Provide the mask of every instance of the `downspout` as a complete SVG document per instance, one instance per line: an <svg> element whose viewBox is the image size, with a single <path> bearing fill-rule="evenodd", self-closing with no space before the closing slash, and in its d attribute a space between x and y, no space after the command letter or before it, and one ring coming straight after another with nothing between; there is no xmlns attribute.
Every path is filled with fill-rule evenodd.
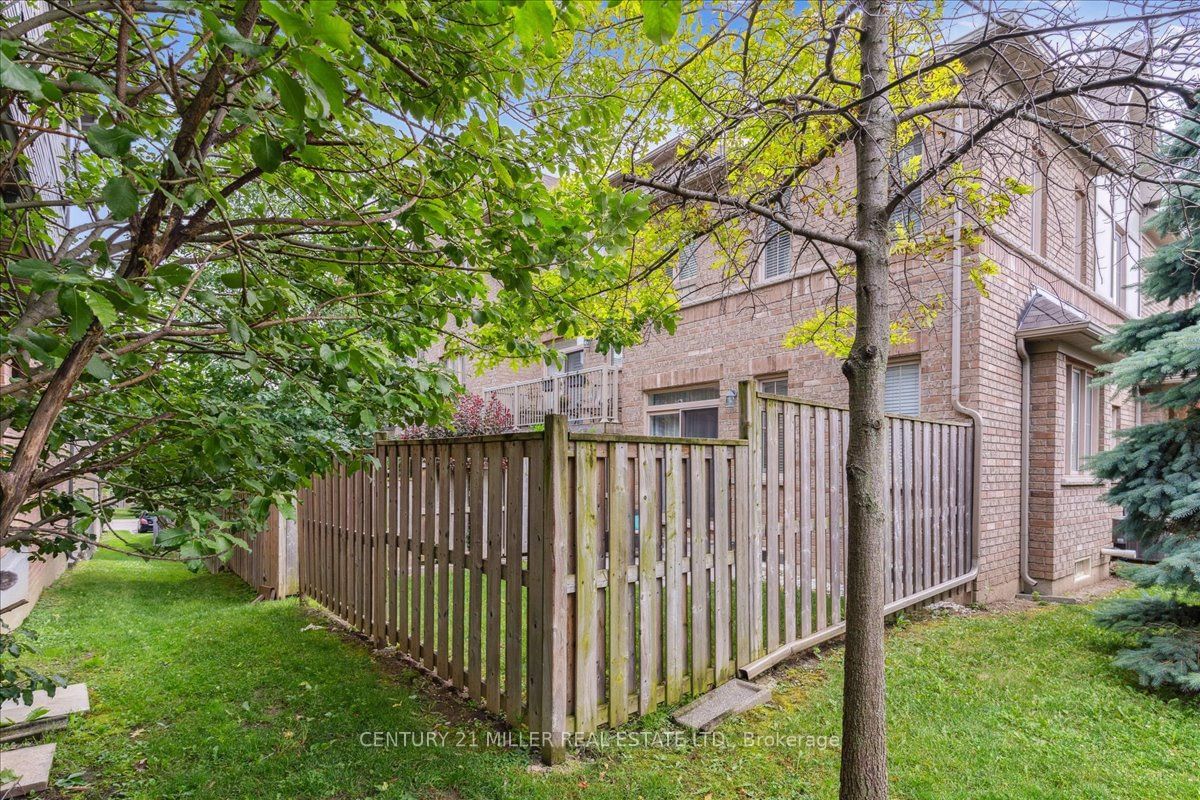
<svg viewBox="0 0 1200 800"><path fill-rule="evenodd" d="M972 419L973 430L973 471L971 533L971 572L977 572L979 565L981 518L982 455L983 421L978 411L963 404L961 397L962 303L962 280L961 271L963 258L962 243L963 212L956 198L955 202L952 295L952 358L951 399L953 410ZM962 130L961 112L956 112L956 129Z"/></svg>
<svg viewBox="0 0 1200 800"><path fill-rule="evenodd" d="M1022 592L1032 591L1039 583L1030 575L1029 566L1030 543L1029 538L1029 517L1030 483L1029 473L1030 457L1030 417L1031 395L1031 363L1026 347L1024 339L1018 336L1016 340L1016 350L1021 363L1021 377L1020 469L1019 547L1019 575Z"/></svg>

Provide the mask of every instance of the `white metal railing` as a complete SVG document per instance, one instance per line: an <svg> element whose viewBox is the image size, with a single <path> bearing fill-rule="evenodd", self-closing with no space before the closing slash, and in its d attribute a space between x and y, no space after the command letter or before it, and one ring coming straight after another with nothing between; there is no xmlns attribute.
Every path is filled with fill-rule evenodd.
<svg viewBox="0 0 1200 800"><path fill-rule="evenodd" d="M564 414L571 423L597 424L619 422L618 389L620 367L602 366L533 380L522 381L490 388L484 390L485 401L494 399L512 411L515 429L526 430L542 423L546 414Z"/></svg>

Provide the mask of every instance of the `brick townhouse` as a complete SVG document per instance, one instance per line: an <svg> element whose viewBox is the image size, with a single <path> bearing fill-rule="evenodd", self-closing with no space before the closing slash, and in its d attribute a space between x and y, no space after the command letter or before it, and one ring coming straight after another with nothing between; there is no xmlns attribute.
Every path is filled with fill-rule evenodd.
<svg viewBox="0 0 1200 800"><path fill-rule="evenodd" d="M1120 514L1100 500L1105 488L1083 468L1087 456L1112 444L1115 431L1136 424L1147 411L1128 397L1089 384L1098 367L1113 357L1096 348L1103 335L1131 316L1145 313L1138 293L1136 260L1157 243L1140 224L1148 212L1147 192L1094 174L1080 155L1042 132L1022 130L1029 152L1010 156L1003 169L1035 187L975 247L962 243L941 263L894 261L893 271L916 296L947 295L947 304L931 326L891 351L885 399L889 413L941 420L977 421L981 431L979 600L999 599L1033 588L1045 595L1067 595L1108 574L1113 519ZM714 265L714 245L709 239L682 248L672 273L681 305L675 334L647 333L642 343L619 354L602 354L587 340L557 340L562 366L502 365L477 375L463 359L451 365L469 391L494 397L512 409L519 427L535 426L548 410L567 414L575 427L643 434L736 437L739 381L754 380L762 391L844 406L847 392L839 360L809 346L786 350L783 337L797 321L813 316L830 302L836 285L826 266L811 261L787 233L761 236L736 279ZM963 260L983 253L999 264L999 273L988 278L986 295L961 278ZM959 325L957 352L953 327Z"/></svg>

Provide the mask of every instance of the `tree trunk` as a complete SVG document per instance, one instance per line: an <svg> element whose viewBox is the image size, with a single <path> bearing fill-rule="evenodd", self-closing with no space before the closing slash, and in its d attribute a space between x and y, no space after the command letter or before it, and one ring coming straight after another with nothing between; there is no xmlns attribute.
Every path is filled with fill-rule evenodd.
<svg viewBox="0 0 1200 800"><path fill-rule="evenodd" d="M888 797L884 657L884 552L886 516L883 502L886 447L883 401L889 338L888 280L889 276L888 230L885 210L889 194L888 153L894 137L895 121L886 96L864 102L856 144L857 209L856 230L861 246L856 257L856 332L851 354L842 367L849 383L850 430L846 464L848 494L847 613L840 797L844 800L872 800ZM860 45L862 62L861 93L867 97L887 81L886 51L889 9L885 0L864 1Z"/></svg>

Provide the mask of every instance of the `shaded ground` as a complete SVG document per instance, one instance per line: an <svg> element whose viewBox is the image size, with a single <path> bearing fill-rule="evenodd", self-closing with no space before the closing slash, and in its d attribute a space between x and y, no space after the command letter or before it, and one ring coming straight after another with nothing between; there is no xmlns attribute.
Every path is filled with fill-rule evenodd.
<svg viewBox="0 0 1200 800"><path fill-rule="evenodd" d="M637 724L650 745L601 748L548 773L533 765L526 753L485 744L492 727L400 664L375 662L365 646L292 601L249 605L253 593L231 576L192 575L174 564L146 564L104 551L51 588L26 625L41 632L39 664L91 687L93 712L52 737L59 745L54 774L58 796L149 798L680 798L792 798L836 796L840 653L803 660L775 672L776 701L719 728L724 740L698 744L666 740L673 728L660 713ZM890 744L894 796L904 798L1200 798L1200 706L1142 693L1107 664L1117 640L1089 625L1087 607L1025 605L990 614L901 623L889 633ZM439 742L402 745L396 734L438 733ZM393 747L364 747L375 732L393 733Z"/></svg>

